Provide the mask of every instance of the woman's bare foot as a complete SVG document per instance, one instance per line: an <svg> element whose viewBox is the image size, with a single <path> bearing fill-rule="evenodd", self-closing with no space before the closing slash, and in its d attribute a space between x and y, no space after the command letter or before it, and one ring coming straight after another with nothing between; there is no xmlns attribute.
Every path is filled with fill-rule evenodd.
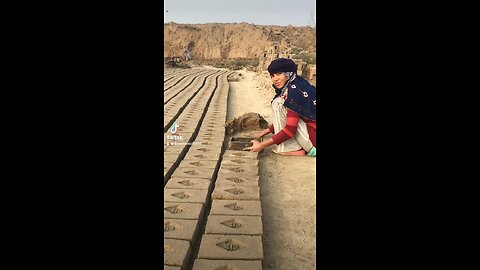
<svg viewBox="0 0 480 270"><path fill-rule="evenodd" d="M287 152L283 152L279 153L274 149L272 149L273 152L280 155L293 156L305 156L307 154L305 150L302 149L294 151Z"/></svg>

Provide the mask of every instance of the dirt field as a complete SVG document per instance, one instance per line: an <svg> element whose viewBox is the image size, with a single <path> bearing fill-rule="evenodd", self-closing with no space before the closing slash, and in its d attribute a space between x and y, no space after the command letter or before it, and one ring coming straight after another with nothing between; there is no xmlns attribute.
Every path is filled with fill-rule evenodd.
<svg viewBox="0 0 480 270"><path fill-rule="evenodd" d="M316 263L316 167L315 158L307 157L291 157L275 155L271 150L274 146L270 146L259 157L261 199L262 203L264 234L264 256L266 269L315 269ZM230 120L248 112L258 112L271 124L270 101L274 93L267 78L256 73L248 71L239 71L242 75L240 80L236 82L230 82L230 88L227 119Z"/></svg>

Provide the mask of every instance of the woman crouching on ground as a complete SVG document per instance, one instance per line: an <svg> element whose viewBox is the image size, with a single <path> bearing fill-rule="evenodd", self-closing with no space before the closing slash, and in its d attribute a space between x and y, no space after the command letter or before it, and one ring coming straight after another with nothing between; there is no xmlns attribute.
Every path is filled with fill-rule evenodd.
<svg viewBox="0 0 480 270"><path fill-rule="evenodd" d="M271 103L273 118L273 123L266 129L257 134L256 138L262 137L270 133L274 133L273 137L262 142L252 141L253 146L244 149L255 152L259 152L270 145L277 144L277 149L272 151L278 154L287 155L301 155L316 156L316 88L311 85L303 78L296 74L297 66L291 59L280 58L272 61L268 68L276 94Z"/></svg>

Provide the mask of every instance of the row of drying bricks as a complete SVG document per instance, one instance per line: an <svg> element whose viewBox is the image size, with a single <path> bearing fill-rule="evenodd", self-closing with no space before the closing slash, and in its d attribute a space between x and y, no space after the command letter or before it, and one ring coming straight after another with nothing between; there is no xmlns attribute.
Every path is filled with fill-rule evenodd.
<svg viewBox="0 0 480 270"><path fill-rule="evenodd" d="M256 154L242 151L226 151L219 169L218 164L222 145L208 141L217 139L224 138L224 130L221 124L221 128L212 130L211 126L202 126L196 140L203 144L190 149L166 185L164 191L165 198L164 207L164 263L165 269L189 269L192 262L193 250L196 246L200 237L199 232L210 202L207 198L218 170L218 178L211 197L213 201L197 258L194 263L194 269L214 269L218 267L235 267L239 269L262 269L263 249L261 238L263 231L261 219L262 212L259 198L258 175L258 160ZM221 93L216 92L208 111L204 122L209 123L215 122L215 118L219 119L225 119L226 103L222 101L219 108L217 98L223 99ZM202 146L209 143L208 147Z"/></svg>
<svg viewBox="0 0 480 270"><path fill-rule="evenodd" d="M226 74L221 74L216 80L217 74L210 76L216 71L206 71L208 72L195 77L194 82L182 93L175 98L169 101L169 103L164 106L164 127L169 124L171 124L171 122L182 108L191 108L191 107L201 103L195 110L193 109L189 109L193 114L199 118L201 113L205 110L205 105L210 94L217 87L215 91L214 98L218 96L218 100L226 101L226 97L228 90L228 83L226 79ZM191 128L195 129L191 121L183 125L180 125L181 128ZM163 95L164 97L169 96L174 92L169 92ZM180 87L187 87L181 83L180 85L176 85L175 88ZM200 87L205 79L205 84L200 90ZM219 90L223 92L223 94L218 94ZM221 97L225 95L225 99ZM184 83L188 83L186 80Z"/></svg>
<svg viewBox="0 0 480 270"><path fill-rule="evenodd" d="M256 153L228 150L224 154L215 184L214 190L211 194L212 203L206 226L197 257L194 263L194 270L213 269L220 267L236 267L232 269L246 269L253 270L262 269L263 251L262 237L263 231L261 216L262 216L259 189L258 160ZM196 246L200 226L199 222L206 213L205 207L214 176L210 174L217 161L211 161L197 162L203 165L203 169L195 169L189 168L177 170L164 189L165 202L164 207L164 262L166 269L188 269L192 255L192 248ZM191 177L191 172L196 172L195 177ZM186 173L190 176L182 175Z"/></svg>
<svg viewBox="0 0 480 270"><path fill-rule="evenodd" d="M223 144L225 133L223 124L217 124L225 122L228 90L228 84L225 74L218 77L218 86L213 78L208 78L206 87L196 95L175 121L178 126L177 134L173 135L168 131L164 137L164 179L166 182L179 163L179 168L185 167L189 168L195 165L194 161L201 161L214 156L217 161L220 154L219 150ZM178 114L177 109L171 113L170 118L174 117L173 114ZM210 97L215 88L210 104L207 104ZM203 118L204 110L208 105L207 111ZM182 159L191 160L190 163ZM183 157L188 151L188 154Z"/></svg>

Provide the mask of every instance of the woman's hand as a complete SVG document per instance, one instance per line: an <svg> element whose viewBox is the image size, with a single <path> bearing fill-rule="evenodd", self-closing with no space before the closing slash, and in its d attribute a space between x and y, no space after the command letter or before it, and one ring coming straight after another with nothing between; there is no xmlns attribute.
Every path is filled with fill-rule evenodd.
<svg viewBox="0 0 480 270"><path fill-rule="evenodd" d="M263 144L255 140L252 140L253 145L250 147L245 148L242 150L248 150L252 152L260 152L266 147Z"/></svg>
<svg viewBox="0 0 480 270"><path fill-rule="evenodd" d="M255 137L257 139L262 137L270 133L270 131L267 127L267 129L265 129L256 134Z"/></svg>

